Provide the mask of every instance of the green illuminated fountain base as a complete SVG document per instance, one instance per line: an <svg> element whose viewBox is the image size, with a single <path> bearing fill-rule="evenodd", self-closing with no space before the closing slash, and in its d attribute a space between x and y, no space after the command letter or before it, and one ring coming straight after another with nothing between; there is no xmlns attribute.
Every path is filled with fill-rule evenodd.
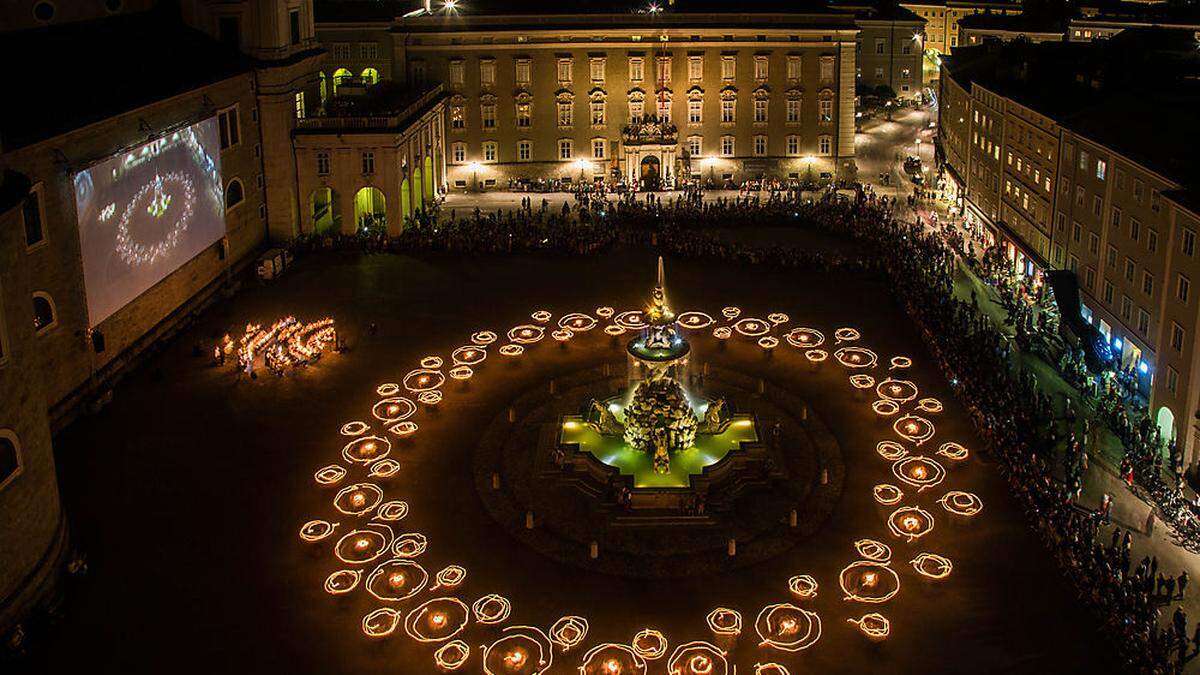
<svg viewBox="0 0 1200 675"><path fill-rule="evenodd" d="M588 453L603 464L617 468L620 474L633 477L634 488L688 488L692 477L702 474L706 468L715 465L743 443L751 443L759 440L752 416L736 414L720 434L697 434L695 445L671 456L669 472L655 473L652 455L632 448L618 435L602 435L583 422L583 416L563 416L559 443L566 445L576 445L579 452Z"/></svg>

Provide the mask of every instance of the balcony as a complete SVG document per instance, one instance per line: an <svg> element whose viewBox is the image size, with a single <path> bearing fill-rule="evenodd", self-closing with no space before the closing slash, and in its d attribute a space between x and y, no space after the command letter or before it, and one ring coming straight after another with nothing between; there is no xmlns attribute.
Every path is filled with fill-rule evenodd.
<svg viewBox="0 0 1200 675"><path fill-rule="evenodd" d="M657 144L661 145L676 144L678 140L678 128L671 122L659 122L655 116L647 116L633 121L622 128L622 139L625 145L634 145Z"/></svg>
<svg viewBox="0 0 1200 675"><path fill-rule="evenodd" d="M421 93L398 91L382 100L369 100L365 97L353 97L348 100L334 99L323 113L311 115L297 120L297 132L305 133L401 130L409 125L411 121L440 100L446 93L440 84Z"/></svg>

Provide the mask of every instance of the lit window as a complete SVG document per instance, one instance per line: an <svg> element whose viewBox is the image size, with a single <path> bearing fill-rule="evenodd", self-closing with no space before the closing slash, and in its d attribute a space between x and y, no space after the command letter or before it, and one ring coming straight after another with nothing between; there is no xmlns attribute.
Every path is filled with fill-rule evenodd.
<svg viewBox="0 0 1200 675"><path fill-rule="evenodd" d="M754 75L756 80L764 80L768 79L769 71L769 64L767 56L756 56L754 60Z"/></svg>
<svg viewBox="0 0 1200 675"><path fill-rule="evenodd" d="M527 103L518 103L516 106L516 121L517 127L526 128L531 126L531 104Z"/></svg>
<svg viewBox="0 0 1200 675"><path fill-rule="evenodd" d="M721 140L721 155L725 157L733 157L735 150L735 140L733 136L723 136Z"/></svg>
<svg viewBox="0 0 1200 675"><path fill-rule="evenodd" d="M465 143L457 142L452 144L451 157L452 164L461 164L465 162L466 156L466 148Z"/></svg>
<svg viewBox="0 0 1200 675"><path fill-rule="evenodd" d="M640 57L633 57L629 59L629 79L633 82L641 82L644 78L644 59Z"/></svg>
<svg viewBox="0 0 1200 675"><path fill-rule="evenodd" d="M591 81L595 84L602 84L605 80L605 72L606 60L601 57L595 57L590 59L590 75Z"/></svg>
<svg viewBox="0 0 1200 675"><path fill-rule="evenodd" d="M702 154L702 136L692 136L688 138L688 149L689 153L692 157L696 157Z"/></svg>
<svg viewBox="0 0 1200 675"><path fill-rule="evenodd" d="M735 122L735 101L731 99L724 99L721 103L721 123L731 123Z"/></svg>
<svg viewBox="0 0 1200 675"><path fill-rule="evenodd" d="M450 108L450 119L451 129L459 130L465 128L465 120L464 107L460 105L452 105Z"/></svg>
<svg viewBox="0 0 1200 675"><path fill-rule="evenodd" d="M32 300L34 324L35 333L41 334L53 328L57 323L57 319L52 298L46 293L41 291L33 293Z"/></svg>
<svg viewBox="0 0 1200 675"><path fill-rule="evenodd" d="M700 124L702 121L702 100L696 99L692 99L688 101L688 122L691 124Z"/></svg>
<svg viewBox="0 0 1200 675"><path fill-rule="evenodd" d="M592 155L594 159L603 159L605 156L607 143L606 139L600 138L592 140Z"/></svg>
<svg viewBox="0 0 1200 675"><path fill-rule="evenodd" d="M604 101L592 101L590 105L591 117L591 124L593 127L605 125L605 110L606 106Z"/></svg>
<svg viewBox="0 0 1200 675"><path fill-rule="evenodd" d="M303 119L306 113L305 106L305 98L303 90L295 93L294 97L295 115L297 119Z"/></svg>
<svg viewBox="0 0 1200 675"><path fill-rule="evenodd" d="M754 123L766 123L768 115L768 100L764 99L756 99L754 102Z"/></svg>
<svg viewBox="0 0 1200 675"><path fill-rule="evenodd" d="M560 160L569 160L573 158L573 143L572 139L560 139L559 144L559 156Z"/></svg>
<svg viewBox="0 0 1200 675"><path fill-rule="evenodd" d="M573 105L568 102L558 102L558 123L560 127L569 127L573 125Z"/></svg>
<svg viewBox="0 0 1200 675"><path fill-rule="evenodd" d="M833 100L830 98L824 98L819 101L819 121L826 124L831 123L833 118Z"/></svg>

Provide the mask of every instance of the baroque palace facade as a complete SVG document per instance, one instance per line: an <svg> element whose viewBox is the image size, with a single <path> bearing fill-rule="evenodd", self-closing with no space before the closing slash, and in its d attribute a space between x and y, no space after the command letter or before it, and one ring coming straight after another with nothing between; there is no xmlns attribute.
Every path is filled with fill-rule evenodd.
<svg viewBox="0 0 1200 675"><path fill-rule="evenodd" d="M363 3L327 2L318 6L317 36L330 52L328 90L366 71L419 87L428 82L441 83L447 91L445 134L448 187L454 189L507 188L511 182L556 178L567 182L620 179L649 185L682 178L743 181L764 176L853 178L856 64L859 36L854 10L819 9L809 13L758 13L734 15L705 3L683 3L664 13L604 13L563 5L536 16L515 2L498 14L449 14L419 10L410 16L372 16ZM896 67L914 80L907 86L914 91L920 87L919 49L905 52L915 65ZM910 43L919 19L910 15L902 40Z"/></svg>

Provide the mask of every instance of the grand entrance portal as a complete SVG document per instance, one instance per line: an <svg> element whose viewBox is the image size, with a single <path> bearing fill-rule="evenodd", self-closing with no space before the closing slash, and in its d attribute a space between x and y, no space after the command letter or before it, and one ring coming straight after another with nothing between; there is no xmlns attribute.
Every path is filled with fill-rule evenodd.
<svg viewBox="0 0 1200 675"><path fill-rule="evenodd" d="M661 163L659 158L654 155L648 155L641 160L640 165L639 179L643 190L656 190L660 188L662 180L661 175Z"/></svg>

